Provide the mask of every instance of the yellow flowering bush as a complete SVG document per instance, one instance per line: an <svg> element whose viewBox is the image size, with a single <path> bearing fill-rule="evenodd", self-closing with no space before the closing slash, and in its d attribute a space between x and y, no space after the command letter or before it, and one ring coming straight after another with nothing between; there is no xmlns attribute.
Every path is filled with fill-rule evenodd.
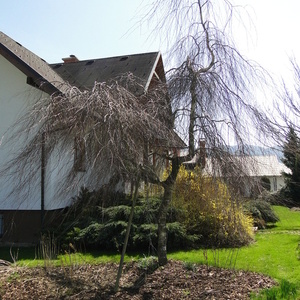
<svg viewBox="0 0 300 300"><path fill-rule="evenodd" d="M185 224L187 229L190 234L198 234L201 238L201 242L207 244L215 246L238 246L246 244L252 239L253 231L253 221L251 217L244 214L242 207L237 200L232 198L226 185L221 181L202 175L200 168L190 171L187 170L182 166L177 178L172 200L173 207L181 210L180 221Z"/></svg>

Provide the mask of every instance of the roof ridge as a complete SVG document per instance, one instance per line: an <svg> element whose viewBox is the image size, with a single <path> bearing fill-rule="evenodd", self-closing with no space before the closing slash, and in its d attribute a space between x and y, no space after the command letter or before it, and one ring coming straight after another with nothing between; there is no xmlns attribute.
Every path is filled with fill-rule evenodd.
<svg viewBox="0 0 300 300"><path fill-rule="evenodd" d="M129 57L138 56L154 54L160 54L160 51L153 51L151 52L146 52L140 53L128 54L113 56L106 57L94 58L85 59L74 62L71 63L74 64L88 62L94 60L94 61L101 60L115 59L125 57ZM55 63L51 63L48 65L53 66L63 64L65 63L63 62L57 62Z"/></svg>

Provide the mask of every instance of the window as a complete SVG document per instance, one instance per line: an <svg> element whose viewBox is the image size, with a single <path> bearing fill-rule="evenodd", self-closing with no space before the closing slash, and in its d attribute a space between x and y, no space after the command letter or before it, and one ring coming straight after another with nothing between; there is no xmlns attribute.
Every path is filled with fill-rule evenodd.
<svg viewBox="0 0 300 300"><path fill-rule="evenodd" d="M3 216L1 213L0 215L0 239L3 235L4 229L3 230L4 224L3 225L4 222Z"/></svg>
<svg viewBox="0 0 300 300"><path fill-rule="evenodd" d="M79 172L83 172L86 171L86 148L84 139L77 137L76 136L74 143L74 165L75 171Z"/></svg>

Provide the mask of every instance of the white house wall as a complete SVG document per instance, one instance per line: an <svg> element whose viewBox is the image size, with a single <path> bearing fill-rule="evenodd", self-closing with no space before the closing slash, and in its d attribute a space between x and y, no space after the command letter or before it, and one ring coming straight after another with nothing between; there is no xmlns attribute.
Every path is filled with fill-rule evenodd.
<svg viewBox="0 0 300 300"><path fill-rule="evenodd" d="M26 76L3 57L0 54L0 138L1 142L0 149L0 164L1 168L17 153L19 148L25 141L19 140L17 145L8 144L10 136L13 132L13 125L30 104L31 98L43 96L42 92L26 84ZM37 208L37 196L36 192L31 193L32 195L26 198L24 195L14 195L13 197L9 197L13 189L13 184L10 178L0 176L0 209L30 209ZM32 191L37 190L32 187Z"/></svg>
<svg viewBox="0 0 300 300"><path fill-rule="evenodd" d="M8 143L14 127L13 126L20 116L25 113L33 102L38 98L50 97L47 94L31 86L26 83L27 76L20 71L6 59L0 55L0 166L1 170L5 164L17 154L20 147L26 142L20 137L17 144ZM12 193L14 190L17 177L6 177L0 176L0 210L41 210L41 179L40 172L37 172L36 178L32 178L31 184L16 193ZM48 172L47 180L45 190L45 209L55 209L67 206L70 202L71 192L63 196L58 194L55 188L58 182L61 182L64 172L58 169L54 170L57 165L54 157L47 166L46 172ZM61 159L64 161L69 160L69 165L73 158L71 149L65 153L66 157ZM28 167L34 167L33 165Z"/></svg>
<svg viewBox="0 0 300 300"><path fill-rule="evenodd" d="M276 192L278 191L285 186L284 177L282 176L263 176L266 177L270 180L270 192ZM261 177L253 177L257 182L261 182Z"/></svg>
<svg viewBox="0 0 300 300"><path fill-rule="evenodd" d="M284 177L282 176L272 176L267 178L271 179L270 180L271 186L271 192L275 192L279 190L285 186Z"/></svg>

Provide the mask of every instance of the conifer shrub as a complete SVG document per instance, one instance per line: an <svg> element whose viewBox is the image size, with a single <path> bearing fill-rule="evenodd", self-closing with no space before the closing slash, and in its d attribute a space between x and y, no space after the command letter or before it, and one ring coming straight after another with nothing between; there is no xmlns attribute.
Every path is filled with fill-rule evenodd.
<svg viewBox="0 0 300 300"><path fill-rule="evenodd" d="M112 201L102 199L103 193L90 192L86 189L82 189L80 193L69 210L68 216L59 231L64 233L61 237L60 244L67 247L70 243L76 245L77 248L111 250L121 250L124 239L131 207L131 199L128 197L119 198L119 203L111 205ZM155 247L157 243L157 216L160 203L160 199L153 197L148 199L141 197L137 199L128 246L128 250L146 250L155 253ZM168 239L168 249L172 250L190 247L195 243L198 237L188 234L184 224L179 223L177 220L179 213L176 209L170 208L167 219ZM106 208L102 203L110 203Z"/></svg>
<svg viewBox="0 0 300 300"><path fill-rule="evenodd" d="M225 184L220 181L202 175L200 168L190 171L187 170L181 166L177 179L173 195L172 206L176 209L180 208L182 212L178 221L186 226L188 234L192 235L196 235L200 237L200 242L205 245L219 247L232 247L244 245L250 242L253 236L253 222L251 216L245 214L242 207L239 202L231 196L228 189Z"/></svg>
<svg viewBox="0 0 300 300"><path fill-rule="evenodd" d="M254 222L254 226L256 226L260 229L262 229L266 227L268 223L275 223L279 221L279 218L274 211L270 203L261 197L259 198L254 200L250 200L245 203L244 206L245 209L250 212L253 218Z"/></svg>

